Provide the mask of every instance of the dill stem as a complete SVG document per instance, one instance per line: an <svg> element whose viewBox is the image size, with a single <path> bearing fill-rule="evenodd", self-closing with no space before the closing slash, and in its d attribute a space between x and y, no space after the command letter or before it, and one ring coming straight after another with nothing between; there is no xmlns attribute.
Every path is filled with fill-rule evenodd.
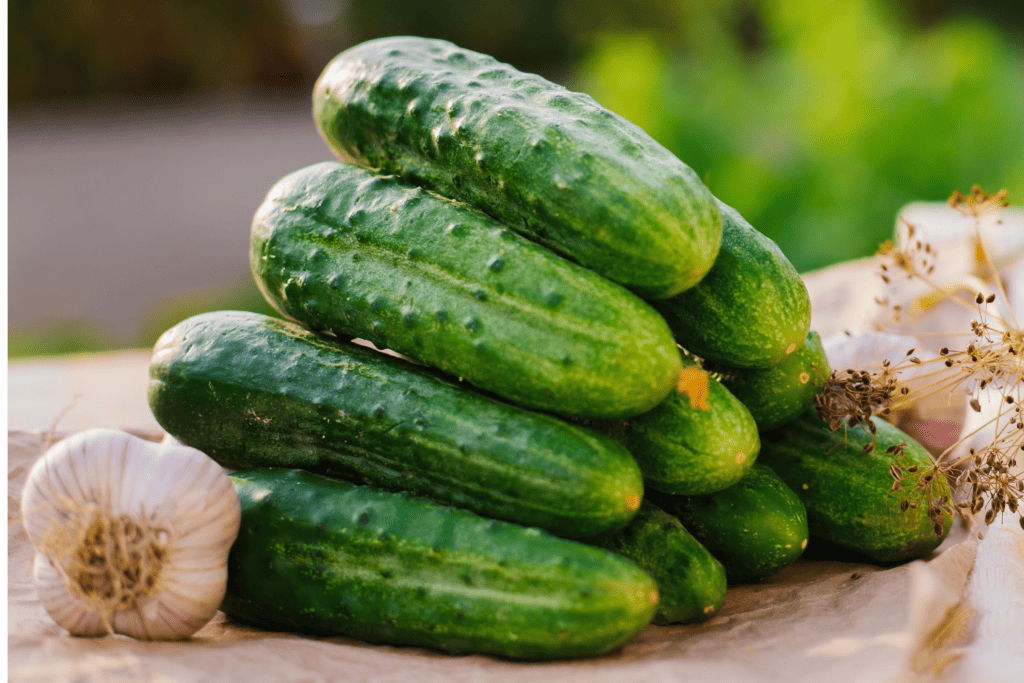
<svg viewBox="0 0 1024 683"><path fill-rule="evenodd" d="M1008 303L1009 299L1006 292L1003 281L997 270L981 237L980 228L980 221L978 217L975 217L974 224L975 234L980 250L984 257L986 265L992 275L995 284L1004 301ZM1007 305L1006 307L1009 314L1011 324L1015 329L1019 329L1019 326L1011 306Z"/></svg>

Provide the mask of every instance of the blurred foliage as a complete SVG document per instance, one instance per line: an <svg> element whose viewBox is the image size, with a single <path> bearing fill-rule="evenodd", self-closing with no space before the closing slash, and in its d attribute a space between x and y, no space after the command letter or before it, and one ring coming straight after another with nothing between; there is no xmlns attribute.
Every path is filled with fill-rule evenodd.
<svg viewBox="0 0 1024 683"><path fill-rule="evenodd" d="M923 28L917 27L895 4L869 0L765 0L757 3L720 0L706 4L677 2L677 35L627 29L601 33L581 69L577 86L641 126L697 170L717 197L737 208L753 225L773 238L801 271L872 253L892 231L897 209L912 200L944 200L955 188L967 191L974 182L991 191L1008 187L1011 201L1024 196L1024 66L1020 49L988 23L957 15Z"/></svg>
<svg viewBox="0 0 1024 683"><path fill-rule="evenodd" d="M291 36L292 24L284 7L276 0L9 0L8 11L9 103L73 99L115 94L142 94L257 87L294 88L304 79L304 69Z"/></svg>
<svg viewBox="0 0 1024 683"><path fill-rule="evenodd" d="M116 346L105 331L87 321L73 320L60 320L34 325L31 329L17 328L8 328L8 358L45 355L55 355L106 350Z"/></svg>

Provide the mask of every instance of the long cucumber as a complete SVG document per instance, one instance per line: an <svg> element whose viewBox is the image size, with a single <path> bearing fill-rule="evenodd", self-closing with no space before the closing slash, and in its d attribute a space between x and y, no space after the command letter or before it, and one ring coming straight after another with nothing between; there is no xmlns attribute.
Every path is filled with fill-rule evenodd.
<svg viewBox="0 0 1024 683"><path fill-rule="evenodd" d="M189 318L165 333L155 345L150 371L149 402L154 416L167 432L231 468L269 466L302 468L368 483L384 488L409 490L494 517L551 529L562 535L582 537L622 527L638 510L644 490L640 470L626 449L608 437L545 414L531 412L481 394L424 368L350 343L317 335L295 324L253 313L215 312Z"/></svg>
<svg viewBox="0 0 1024 683"><path fill-rule="evenodd" d="M437 648L454 654L485 653L520 659L546 659L588 656L605 652L631 639L650 621L659 603L655 581L632 562L611 552L552 536L537 529L497 521L401 493L384 492L296 470L262 468L232 474L242 507L241 530L229 556L229 581L222 609L232 618L264 627L318 634L346 634L372 642Z"/></svg>
<svg viewBox="0 0 1024 683"><path fill-rule="evenodd" d="M638 127L604 108L587 95L571 92L536 75L523 73L490 57L440 40L412 37L391 37L364 42L341 53L325 69L314 88L313 113L322 136L341 158L404 177L443 195L472 204L531 238L651 300L672 296L696 284L713 264L723 233L719 208L695 172Z"/></svg>
<svg viewBox="0 0 1024 683"><path fill-rule="evenodd" d="M259 286L277 310L315 330L359 337L444 371L523 406L563 414L596 417L624 417L648 411L669 394L680 371L680 355L666 322L648 305L627 290L523 238L481 212L400 181L347 164L325 162L296 171L277 183L257 212L252 225L251 268Z"/></svg>

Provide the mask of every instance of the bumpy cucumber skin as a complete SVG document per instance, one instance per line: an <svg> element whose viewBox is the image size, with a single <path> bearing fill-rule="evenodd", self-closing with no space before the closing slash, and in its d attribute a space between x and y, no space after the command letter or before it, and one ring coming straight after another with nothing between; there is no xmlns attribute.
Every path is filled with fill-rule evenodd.
<svg viewBox="0 0 1024 683"><path fill-rule="evenodd" d="M798 273L776 244L747 223L735 209L718 201L723 217L722 245L714 265L700 284L672 299L655 302L655 306L668 322L679 344L700 358L732 368L767 368L780 362L802 344L810 327L810 301L808 292Z"/></svg>
<svg viewBox="0 0 1024 683"><path fill-rule="evenodd" d="M949 532L952 518L943 512L943 532L941 536L934 535L933 523L927 515L927 500L915 484L933 462L923 447L902 431L881 419L873 419L877 431L874 449L866 455L861 451L872 440L870 433L860 427L832 431L818 416L814 408L809 408L796 419L773 431L763 434L761 462L775 471L800 498L806 507L811 534L862 554L880 563L897 563L925 556L938 546ZM900 491L890 492L893 481L889 468L894 463L919 466L918 474L906 474ZM936 498L949 493L949 487L940 473L933 489ZM887 448L902 443L906 444L903 460L886 453ZM904 498L920 506L901 512L900 505Z"/></svg>
<svg viewBox="0 0 1024 683"><path fill-rule="evenodd" d="M682 495L697 495L722 490L739 481L755 462L760 449L760 439L756 424L745 406L715 379L708 376L707 409L692 405L689 395L675 393L651 411L631 419L613 431L632 453L643 472L646 486L657 491ZM693 366L693 362L686 358L683 365Z"/></svg>
<svg viewBox="0 0 1024 683"><path fill-rule="evenodd" d="M490 516L546 528L565 536L581 537L620 528L637 512L643 493L642 476L634 460L620 444L594 431L500 402L446 380L433 371L345 342L320 337L292 323L252 313L218 311L189 318L165 333L156 344L150 370L149 404L159 424L176 439L201 450L226 467L279 466L301 468L368 483L381 488L409 490Z"/></svg>
<svg viewBox="0 0 1024 683"><path fill-rule="evenodd" d="M549 535L537 529L497 521L401 493L382 492L298 470L265 468L237 472L231 476L242 506L241 530L228 559L228 587L222 610L232 618L264 627L316 634L345 634L372 642L437 648L453 654L484 653L519 659L569 658L600 654L631 640L649 621L657 607L657 588L651 577L633 563L613 553Z"/></svg>
<svg viewBox="0 0 1024 683"><path fill-rule="evenodd" d="M658 496L657 500L669 512L677 516L686 527L724 566L729 582L734 584L755 582L768 578L796 560L807 546L809 533L806 509L797 495L773 472L765 465L758 463L753 466L739 482L724 490L705 496Z"/></svg>
<svg viewBox="0 0 1024 683"><path fill-rule="evenodd" d="M801 346L780 363L770 368L759 370L736 370L722 378L722 382L749 410L760 431L768 431L779 427L799 416L807 407L813 404L814 398L830 374L830 368L820 337L816 331L810 330Z"/></svg>
<svg viewBox="0 0 1024 683"><path fill-rule="evenodd" d="M510 231L482 213L403 182L347 164L327 162L296 171L277 183L257 212L252 225L251 268L264 295L279 311L311 328L362 338L447 372L523 406L562 414L621 418L650 410L670 392L680 369L680 354L665 321L646 303L623 288Z"/></svg>
<svg viewBox="0 0 1024 683"><path fill-rule="evenodd" d="M671 296L696 284L713 264L721 239L721 217L711 195L691 169L635 125L599 106L593 99L445 41L411 37L393 37L367 41L340 54L325 68L313 91L313 113L322 136L341 158L408 178L443 195L473 204L523 234L651 300Z"/></svg>
<svg viewBox="0 0 1024 683"><path fill-rule="evenodd" d="M725 599L727 581L725 567L676 518L645 499L634 519L621 531L596 537L587 542L616 552L634 561L656 580L660 597L658 611L652 620L654 624L687 623L699 622L710 618L719 610Z"/></svg>

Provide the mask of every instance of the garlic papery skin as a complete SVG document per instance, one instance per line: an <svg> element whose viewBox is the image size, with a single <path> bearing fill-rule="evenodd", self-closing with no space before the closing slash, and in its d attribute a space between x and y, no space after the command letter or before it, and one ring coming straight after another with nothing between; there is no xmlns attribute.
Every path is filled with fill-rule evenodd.
<svg viewBox="0 0 1024 683"><path fill-rule="evenodd" d="M240 505L234 488L225 471L203 452L174 442L154 443L114 429L91 429L66 438L50 448L29 472L21 501L22 520L36 552L32 574L41 602L54 620L74 635L93 636L118 633L145 640L188 639L216 614L226 591L228 554L240 527Z"/></svg>

